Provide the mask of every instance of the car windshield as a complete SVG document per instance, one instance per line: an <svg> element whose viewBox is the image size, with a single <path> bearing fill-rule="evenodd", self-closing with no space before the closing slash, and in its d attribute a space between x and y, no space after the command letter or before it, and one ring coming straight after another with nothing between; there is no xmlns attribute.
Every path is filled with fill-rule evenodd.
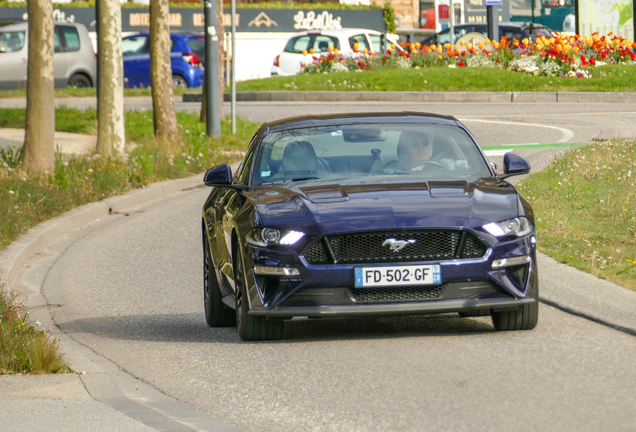
<svg viewBox="0 0 636 432"><path fill-rule="evenodd" d="M374 178L378 181L388 181L392 178L401 181L425 181L431 179L462 179L470 181L491 176L488 166L471 137L462 129L454 126L435 124L346 124L331 126L291 129L273 132L264 138L258 150L251 184L257 185L311 180L315 181L340 182L359 177Z"/></svg>
<svg viewBox="0 0 636 432"><path fill-rule="evenodd" d="M304 36L295 37L289 40L283 52L292 53L301 53L304 51L309 51L312 47L317 52L325 52L329 51L329 47L340 49L340 45L338 39L335 37L324 35L302 35Z"/></svg>

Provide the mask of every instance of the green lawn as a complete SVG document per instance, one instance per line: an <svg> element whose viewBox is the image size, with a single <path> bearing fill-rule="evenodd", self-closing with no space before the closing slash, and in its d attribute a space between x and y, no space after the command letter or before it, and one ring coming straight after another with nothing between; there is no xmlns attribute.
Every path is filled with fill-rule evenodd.
<svg viewBox="0 0 636 432"><path fill-rule="evenodd" d="M203 172L212 165L227 162L233 162L240 159L257 125L239 118L237 122L237 136L231 135L229 121L222 121L222 139L213 139L205 136L205 124L201 123L198 115L182 112L176 115L182 130L183 140L173 143L160 143L154 140L152 111L128 111L126 115L126 137L129 144L135 143L126 157L112 157L104 155L73 156L67 159L57 155L55 172L26 174L20 167L21 149L0 149L0 250L4 249L20 235L39 223L82 205L145 186L150 183L169 179L180 178ZM59 116L56 120L56 129L66 131L80 131L94 128L94 110L81 110L66 108L58 111ZM7 119L11 127L24 127L24 110L0 109L0 119Z"/></svg>
<svg viewBox="0 0 636 432"><path fill-rule="evenodd" d="M636 291L636 141L612 140L581 147L567 153L549 165L541 172L534 174L517 185L518 191L534 206L539 250L558 260Z"/></svg>
<svg viewBox="0 0 636 432"><path fill-rule="evenodd" d="M496 92L502 91L563 92L636 92L636 68L631 65L612 65L590 69L593 73L593 77L588 79L576 78L542 77L500 69L480 68L457 68L431 67L420 69L381 69L363 72L344 72L329 74L301 74L293 76L244 81L237 83L237 91L268 91L287 90L310 91L425 91L443 92L465 91Z"/></svg>

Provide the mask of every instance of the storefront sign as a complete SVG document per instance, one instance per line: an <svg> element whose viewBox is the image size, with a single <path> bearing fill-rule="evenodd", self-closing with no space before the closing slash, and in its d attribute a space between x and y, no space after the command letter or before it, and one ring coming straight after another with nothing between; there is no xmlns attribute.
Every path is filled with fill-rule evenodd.
<svg viewBox="0 0 636 432"><path fill-rule="evenodd" d="M332 10L248 9L238 8L235 21L238 32L298 32L306 30L320 30L356 27L371 29L384 32L386 30L382 9L356 10ZM172 30L189 31L202 31L204 26L204 18L202 9L186 8L172 8L170 12L169 23ZM135 31L149 31L150 19L148 8L122 8L122 31L126 32ZM91 31L95 31L95 12L93 8L69 8L61 7L54 10L55 20L82 23ZM0 8L1 21L15 20L20 21L27 20L28 16L26 8ZM229 8L224 10L224 26L227 30L231 25L231 17Z"/></svg>

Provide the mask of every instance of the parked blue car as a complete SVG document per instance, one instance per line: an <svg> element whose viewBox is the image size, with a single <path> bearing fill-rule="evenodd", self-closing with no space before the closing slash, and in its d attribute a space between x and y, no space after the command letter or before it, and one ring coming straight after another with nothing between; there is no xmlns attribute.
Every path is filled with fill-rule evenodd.
<svg viewBox="0 0 636 432"><path fill-rule="evenodd" d="M171 33L171 60L173 83L174 87L199 87L203 86L204 74L205 39L203 35L198 33ZM150 38L149 33L139 33L123 38L122 43L124 66L124 87L151 87L150 60Z"/></svg>

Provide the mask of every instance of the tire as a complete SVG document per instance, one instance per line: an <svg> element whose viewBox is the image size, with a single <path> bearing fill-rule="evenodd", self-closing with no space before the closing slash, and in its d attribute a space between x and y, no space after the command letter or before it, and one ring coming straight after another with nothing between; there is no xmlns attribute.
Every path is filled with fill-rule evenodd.
<svg viewBox="0 0 636 432"><path fill-rule="evenodd" d="M532 297L536 300L532 305L525 305L520 307L516 310L511 311L495 312L491 313L492 322L495 329L499 331L516 330L529 330L535 328L538 322L539 300L538 285L534 290Z"/></svg>
<svg viewBox="0 0 636 432"><path fill-rule="evenodd" d="M70 77L67 85L68 87L77 88L87 88L92 87L92 83L88 77L82 74L76 74Z"/></svg>
<svg viewBox="0 0 636 432"><path fill-rule="evenodd" d="M187 80L182 76L177 74L173 74L172 77L173 84L173 88L189 88L189 86Z"/></svg>
<svg viewBox="0 0 636 432"><path fill-rule="evenodd" d="M479 309L477 310L473 310L466 312L459 312L459 316L462 317L475 317L486 316L490 315L490 310L488 309Z"/></svg>
<svg viewBox="0 0 636 432"><path fill-rule="evenodd" d="M249 306L248 306L246 285L244 265L241 252L238 250L234 257L235 279L237 287L236 314L236 321L240 338L245 341L254 341L277 340L282 338L284 323L283 321L269 320L261 316L248 315Z"/></svg>
<svg viewBox="0 0 636 432"><path fill-rule="evenodd" d="M223 303L217 277L213 267L212 257L210 252L206 234L204 232L204 260L203 264L204 278L204 306L206 322L211 327L232 327L236 326L236 317L234 311Z"/></svg>

